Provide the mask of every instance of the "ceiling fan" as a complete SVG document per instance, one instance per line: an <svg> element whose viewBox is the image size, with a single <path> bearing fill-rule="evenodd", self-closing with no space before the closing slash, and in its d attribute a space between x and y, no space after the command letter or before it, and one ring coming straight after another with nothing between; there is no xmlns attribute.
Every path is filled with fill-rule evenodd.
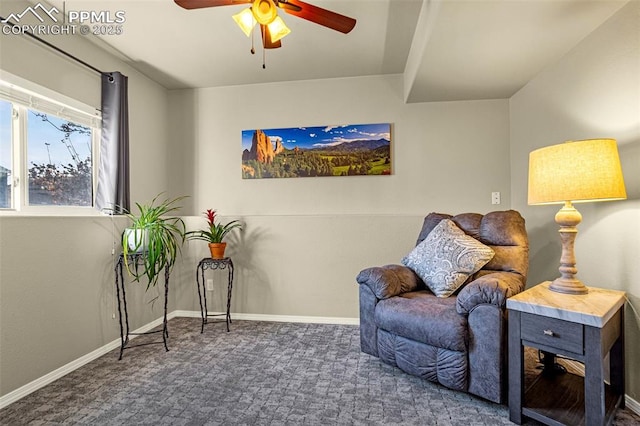
<svg viewBox="0 0 640 426"><path fill-rule="evenodd" d="M256 23L260 25L263 47L269 49L281 47L281 39L290 32L277 13L277 8L281 9L286 13L315 23L345 34L350 32L354 27L356 23L355 19L304 2L300 0L174 0L176 4L185 9L194 9L223 6L246 4L251 4L250 7L233 16L234 19L247 36L250 36ZM251 53L255 53L252 46Z"/></svg>

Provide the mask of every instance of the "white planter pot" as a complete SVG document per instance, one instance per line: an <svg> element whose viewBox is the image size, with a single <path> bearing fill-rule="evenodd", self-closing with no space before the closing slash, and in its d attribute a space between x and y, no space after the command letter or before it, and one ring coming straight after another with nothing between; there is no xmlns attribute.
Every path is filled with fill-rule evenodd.
<svg viewBox="0 0 640 426"><path fill-rule="evenodd" d="M124 233L128 245L128 249L130 253L144 253L148 248L148 229L139 229L125 228Z"/></svg>

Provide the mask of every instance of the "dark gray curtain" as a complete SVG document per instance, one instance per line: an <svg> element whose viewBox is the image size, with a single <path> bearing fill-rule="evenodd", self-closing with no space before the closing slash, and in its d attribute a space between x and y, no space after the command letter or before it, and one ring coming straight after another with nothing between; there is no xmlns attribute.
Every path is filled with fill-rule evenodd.
<svg viewBox="0 0 640 426"><path fill-rule="evenodd" d="M129 130L128 107L128 78L118 72L102 73L102 130L100 148L100 160L97 190L95 202L96 208L102 211L111 211L117 214L130 209L129 164Z"/></svg>

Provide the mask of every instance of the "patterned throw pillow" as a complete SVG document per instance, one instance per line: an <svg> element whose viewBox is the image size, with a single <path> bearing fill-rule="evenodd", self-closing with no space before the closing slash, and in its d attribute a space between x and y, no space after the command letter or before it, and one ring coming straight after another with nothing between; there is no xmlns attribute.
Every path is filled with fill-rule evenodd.
<svg viewBox="0 0 640 426"><path fill-rule="evenodd" d="M476 272L492 259L495 253L492 249L472 237L468 236L449 219L443 219L439 223L420 244L415 247L409 254L402 259L402 263L414 271L425 283L437 297L448 297L453 293L465 282L468 277Z"/></svg>

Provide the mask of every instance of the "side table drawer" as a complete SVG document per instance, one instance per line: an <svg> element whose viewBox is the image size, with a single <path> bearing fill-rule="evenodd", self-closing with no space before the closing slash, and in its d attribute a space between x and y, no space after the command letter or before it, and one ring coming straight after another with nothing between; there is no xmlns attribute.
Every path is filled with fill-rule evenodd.
<svg viewBox="0 0 640 426"><path fill-rule="evenodd" d="M578 354L583 354L583 325L580 324L523 312L521 315L521 338L528 341L567 351Z"/></svg>

